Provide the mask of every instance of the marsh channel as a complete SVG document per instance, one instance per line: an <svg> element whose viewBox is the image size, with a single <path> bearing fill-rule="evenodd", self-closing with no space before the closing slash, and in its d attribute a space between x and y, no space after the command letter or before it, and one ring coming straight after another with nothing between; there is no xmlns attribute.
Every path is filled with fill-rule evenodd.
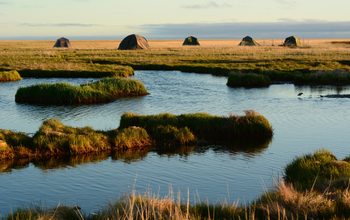
<svg viewBox="0 0 350 220"><path fill-rule="evenodd" d="M85 79L51 78L25 78L21 81L0 83L0 128L24 132L31 135L38 130L44 120L50 118L58 118L63 124L78 127L90 126L95 129L107 130L118 128L121 115L125 112L141 114L157 114L167 112L175 114L205 112L215 115L227 116L231 113L242 115L244 110L253 109L267 118L274 128L274 138L262 144L250 141L188 147L170 151L162 151L155 149L149 151L127 152L108 155L103 154L92 156L52 159L48 161L22 161L0 164L0 214L8 213L16 207L32 203L50 207L60 204L79 205L83 211L96 211L111 200L119 198L125 193L130 193L133 188L140 194L147 192L164 197L172 190L176 199L179 190L183 199L187 201L187 191L191 202L206 201L213 203L228 201L237 201L241 204L247 203L255 199L274 184L274 179L283 174L283 168L295 157L324 148L333 152L339 160L350 154L350 137L348 133L350 125L350 100L346 98L323 98L319 95L350 94L350 86L299 86L288 83L274 84L265 88L231 88L226 86L227 78L205 74L185 73L178 71L136 71L133 77L142 81L150 94L146 96L121 98L109 103L85 105L44 105L22 104L15 102L15 95L18 87L41 83L67 82L76 85L99 79L93 78ZM303 96L297 96L301 91Z"/></svg>

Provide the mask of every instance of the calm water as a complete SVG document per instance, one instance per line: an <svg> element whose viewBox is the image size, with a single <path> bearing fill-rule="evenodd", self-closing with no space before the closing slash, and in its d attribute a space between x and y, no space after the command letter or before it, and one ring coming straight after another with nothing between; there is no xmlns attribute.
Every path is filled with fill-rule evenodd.
<svg viewBox="0 0 350 220"><path fill-rule="evenodd" d="M41 82L53 83L61 81L77 85L94 79L41 79L27 78L18 82L0 83L0 128L21 131L31 134L35 133L45 119L55 117L65 124L76 127L91 126L95 129L108 130L119 126L120 117L125 111L141 114L156 114L166 112L177 114L185 113L206 112L211 114L227 116L230 112L239 114L248 109L254 109L266 117L275 129L273 141L260 145L256 150L242 150L237 142L229 146L204 146L196 148L181 149L176 152L138 152L134 155L126 154L79 157L68 160L24 162L0 165L0 214L7 213L15 207L33 202L40 202L44 205L51 206L61 203L78 204L86 211L96 211L103 205L135 187L138 192L150 191L161 196L168 195L170 187L176 195L179 189L185 199L189 188L191 202L198 201L197 191L201 200L208 200L213 203L227 199L240 202L251 201L273 184L272 175L276 178L293 158L323 147L332 151L340 160L350 154L348 129L350 124L350 100L345 98L320 98L320 95L339 94L350 94L350 87L320 86L296 86L292 84L280 84L258 89L230 88L226 86L226 78L175 71L136 71L134 78L141 80L151 94L143 97L121 98L110 103L90 105L58 106L16 104L14 98L17 88ZM300 98L296 95L300 92L304 93Z"/></svg>

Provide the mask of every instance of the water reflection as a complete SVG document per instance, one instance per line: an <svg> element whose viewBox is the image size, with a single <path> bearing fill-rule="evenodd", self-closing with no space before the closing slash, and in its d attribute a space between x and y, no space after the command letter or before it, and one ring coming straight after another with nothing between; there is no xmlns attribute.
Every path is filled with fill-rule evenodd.
<svg viewBox="0 0 350 220"><path fill-rule="evenodd" d="M350 89L349 86L331 85L295 85L295 91L297 92L301 92L312 95L322 95L339 94L350 93Z"/></svg>
<svg viewBox="0 0 350 220"><path fill-rule="evenodd" d="M249 159L256 157L264 152L272 141L272 137L267 139L254 139L234 140L222 142L214 142L209 145L189 146L165 148L153 148L131 149L123 151L98 153L98 154L79 155L68 157L53 157L41 159L25 159L13 161L0 162L0 173L10 173L16 170L25 169L31 164L40 169L46 171L53 171L59 169L71 169L85 164L102 162L110 159L114 162L120 161L127 164L136 163L146 158L149 152L153 152L160 156L165 156L170 158L179 156L185 160L186 160L193 154L204 154L211 150L215 153L220 154L227 154L231 156L241 155ZM234 157L230 158L234 160Z"/></svg>

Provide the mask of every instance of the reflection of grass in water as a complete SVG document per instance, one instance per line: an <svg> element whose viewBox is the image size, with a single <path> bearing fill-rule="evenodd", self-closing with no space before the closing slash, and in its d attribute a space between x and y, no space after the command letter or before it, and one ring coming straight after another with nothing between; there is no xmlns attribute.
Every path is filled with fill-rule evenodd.
<svg viewBox="0 0 350 220"><path fill-rule="evenodd" d="M44 170L48 170L66 168L72 168L89 163L94 163L106 160L111 156L113 160L119 160L128 163L138 162L147 156L150 151L154 152L161 156L165 155L170 158L178 156L187 158L189 156L194 153L204 153L211 149L216 153L216 152L232 154L243 153L241 152L247 153L250 157L260 153L267 148L271 140L272 139L245 139L243 140L238 140L216 141L200 146L195 145L185 146L171 146L169 145L165 147L160 146L155 148L149 145L145 145L144 147L125 148L114 151L108 151L84 154L65 156L54 156L35 158L31 158L1 161L0 166L0 173L13 172L11 171L27 168L31 162L36 167Z"/></svg>

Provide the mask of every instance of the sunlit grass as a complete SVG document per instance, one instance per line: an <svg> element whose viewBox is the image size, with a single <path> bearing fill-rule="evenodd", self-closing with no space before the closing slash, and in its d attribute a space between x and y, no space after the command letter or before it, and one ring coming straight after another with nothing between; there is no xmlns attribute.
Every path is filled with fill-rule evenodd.
<svg viewBox="0 0 350 220"><path fill-rule="evenodd" d="M182 47L183 40L149 40L150 50L144 51L117 51L120 41L73 41L74 49L52 49L53 41L0 41L0 69L7 70L16 70L23 76L50 77L100 77L120 75L128 75L133 71L123 66L129 66L136 70L178 70L188 72L204 73L227 76L232 72L253 73L267 75L271 81L287 80L298 83L322 83L326 84L339 83L349 83L348 77L329 77L325 80L312 76L320 71L337 76L339 72L349 73L350 69L349 57L350 53L350 44L332 44L330 40L303 40L302 44L308 47L292 48L273 46L282 43L283 39L278 40L257 40L261 47L241 47L237 46L240 40L201 40L201 47Z"/></svg>
<svg viewBox="0 0 350 220"><path fill-rule="evenodd" d="M16 93L15 98L16 102L37 103L48 103L63 104L86 103L108 102L119 97L128 96L132 96L147 95L148 93L143 84L139 81L135 79L116 77L104 78L96 82L84 84L78 86L74 86L67 83L62 83L62 82L53 84L43 83L19 88Z"/></svg>
<svg viewBox="0 0 350 220"><path fill-rule="evenodd" d="M177 115L166 113L155 115L139 115L131 113L126 113L122 115L120 125L121 128L131 126L135 126L144 127L151 135L159 130L159 126L173 126L178 128L178 129L187 127L197 138L213 137L217 138L244 137L254 136L259 137L271 137L273 133L273 129L266 118L253 110L247 110L245 116L231 115L227 117L217 116L204 113L185 114Z"/></svg>
<svg viewBox="0 0 350 220"><path fill-rule="evenodd" d="M13 71L0 71L0 82L9 81L18 81L22 79L19 73L15 70Z"/></svg>

